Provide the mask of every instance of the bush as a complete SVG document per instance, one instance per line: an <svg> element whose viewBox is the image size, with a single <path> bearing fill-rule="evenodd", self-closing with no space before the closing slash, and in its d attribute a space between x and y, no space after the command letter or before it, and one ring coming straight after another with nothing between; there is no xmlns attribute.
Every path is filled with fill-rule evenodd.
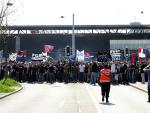
<svg viewBox="0 0 150 113"><path fill-rule="evenodd" d="M5 79L0 80L0 93L7 93L15 91L15 88L13 87L21 87L21 84L20 84L16 81L13 79L7 78L3 78Z"/></svg>
<svg viewBox="0 0 150 113"><path fill-rule="evenodd" d="M3 78L0 82L0 84L2 84L6 86L15 87L16 86L17 87L21 87L21 84L20 84L16 81L13 79L7 78L6 80L4 79ZM5 81L5 82L4 83L4 81Z"/></svg>
<svg viewBox="0 0 150 113"><path fill-rule="evenodd" d="M7 86L0 84L0 93L7 93L15 91L15 89L13 88L11 88Z"/></svg>

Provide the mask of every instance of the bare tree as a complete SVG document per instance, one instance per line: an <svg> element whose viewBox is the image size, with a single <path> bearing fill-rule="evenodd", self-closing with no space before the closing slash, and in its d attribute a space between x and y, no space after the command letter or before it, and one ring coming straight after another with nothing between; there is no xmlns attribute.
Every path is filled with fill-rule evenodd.
<svg viewBox="0 0 150 113"><path fill-rule="evenodd" d="M9 15L12 15L10 14L14 11L10 9L10 6L12 6L14 1L8 0L0 0L0 37L3 43L5 51L4 49L4 52L7 53L6 48L6 38L8 34L9 36L7 28L8 24L7 18L8 20Z"/></svg>
<svg viewBox="0 0 150 113"><path fill-rule="evenodd" d="M10 10L9 9L11 5L12 7L14 0L13 2L10 0L0 0L0 28L2 28L2 26L7 26L8 22L7 24L7 19L9 15L14 11Z"/></svg>
<svg viewBox="0 0 150 113"><path fill-rule="evenodd" d="M3 25L3 27L8 27L6 26L10 25L10 24L12 21L14 25L16 21L17 22L19 18L19 15L21 18L23 11L23 0L0 0L0 31Z"/></svg>
<svg viewBox="0 0 150 113"><path fill-rule="evenodd" d="M14 13L15 13L15 11L13 7L12 8L13 4L14 6L15 0L0 0L0 39L3 44L3 48L5 57L5 67L4 71L8 71L7 67L6 69L7 65L7 57L8 53L7 49L8 51L7 46L8 48L7 41L7 37L9 37L10 33L9 35L8 28L8 18L10 18L10 15ZM5 76L4 74L5 80L3 82L4 84L7 78L7 73Z"/></svg>

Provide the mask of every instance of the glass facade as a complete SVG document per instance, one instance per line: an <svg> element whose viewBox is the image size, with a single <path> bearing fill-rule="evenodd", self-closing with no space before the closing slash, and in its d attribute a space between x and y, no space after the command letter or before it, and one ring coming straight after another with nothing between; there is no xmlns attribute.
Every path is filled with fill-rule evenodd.
<svg viewBox="0 0 150 113"><path fill-rule="evenodd" d="M118 49L123 49L127 48L131 50L135 50L139 48L139 47L148 49L149 51L150 47L150 40L110 40L110 48L115 50Z"/></svg>

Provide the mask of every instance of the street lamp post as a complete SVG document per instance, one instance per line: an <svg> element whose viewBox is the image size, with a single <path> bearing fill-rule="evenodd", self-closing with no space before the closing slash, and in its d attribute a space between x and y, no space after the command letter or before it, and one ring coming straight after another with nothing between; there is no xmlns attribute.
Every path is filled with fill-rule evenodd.
<svg viewBox="0 0 150 113"><path fill-rule="evenodd" d="M73 12L72 19L72 55L75 56L75 49L76 51L75 46L75 34L74 29L75 31L74 18L74 14Z"/></svg>
<svg viewBox="0 0 150 113"><path fill-rule="evenodd" d="M76 52L75 49L76 51L75 46L75 34L74 29L75 31L74 18L74 12L72 15L72 31L71 44L72 50L72 54L74 57ZM64 16L61 16L61 18L64 18Z"/></svg>

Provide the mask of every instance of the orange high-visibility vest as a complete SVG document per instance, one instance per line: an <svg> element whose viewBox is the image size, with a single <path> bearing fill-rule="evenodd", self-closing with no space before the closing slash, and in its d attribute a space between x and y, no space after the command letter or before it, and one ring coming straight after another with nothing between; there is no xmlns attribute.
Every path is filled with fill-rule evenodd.
<svg viewBox="0 0 150 113"><path fill-rule="evenodd" d="M110 69L102 69L100 72L100 83L110 82Z"/></svg>

